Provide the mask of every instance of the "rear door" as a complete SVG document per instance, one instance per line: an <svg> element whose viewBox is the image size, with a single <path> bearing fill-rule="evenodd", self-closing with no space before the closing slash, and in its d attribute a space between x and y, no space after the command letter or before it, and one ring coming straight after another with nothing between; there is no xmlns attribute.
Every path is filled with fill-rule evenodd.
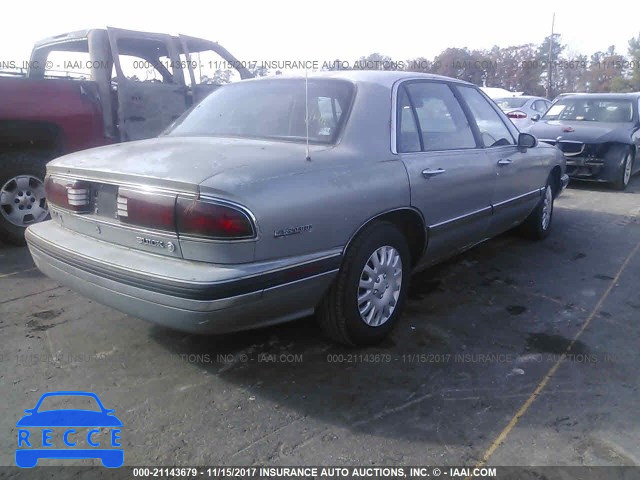
<svg viewBox="0 0 640 480"><path fill-rule="evenodd" d="M185 58L182 63L188 66L189 82L191 86L194 104L199 102L210 93L224 84L237 80L254 77L243 63L237 59L223 47L215 42L179 34L180 44L182 49L181 56Z"/></svg>
<svg viewBox="0 0 640 480"><path fill-rule="evenodd" d="M522 149L517 146L517 131L508 127L508 120L495 104L491 101L476 87L460 85L455 87L470 111L479 131L485 152L491 164L496 179L494 192L492 200L493 212L490 228L491 236L507 230L523 220L541 198L541 189L546 183L540 152L535 149Z"/></svg>
<svg viewBox="0 0 640 480"><path fill-rule="evenodd" d="M186 110L188 105L187 91L177 46L171 35L131 31L112 28L107 28L114 61L115 76L112 80L115 93L117 97L117 121L122 141L145 139L157 136Z"/></svg>
<svg viewBox="0 0 640 480"><path fill-rule="evenodd" d="M424 263L431 263L485 240L491 214L491 202L495 179L495 170L493 164L479 145L467 117L449 84L443 81L406 81L397 88L396 119L396 149L407 169L411 188L411 203L423 213L428 229L428 245Z"/></svg>

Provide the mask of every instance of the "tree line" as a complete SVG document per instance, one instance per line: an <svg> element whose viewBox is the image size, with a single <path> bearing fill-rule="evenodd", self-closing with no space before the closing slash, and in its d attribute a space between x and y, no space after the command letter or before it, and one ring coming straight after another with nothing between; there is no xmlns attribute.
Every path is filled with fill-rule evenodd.
<svg viewBox="0 0 640 480"><path fill-rule="evenodd" d="M447 48L432 59L421 57L401 61L375 52L352 63L339 59L324 64L322 70L368 69L412 71L439 74L464 80L481 86L501 88L530 95L554 97L563 92L621 92L640 91L640 35L629 40L627 53L616 52L615 45L589 55L570 53L559 34L554 34L551 52L551 68L549 68L549 51L551 36L546 37L542 43L503 47L495 46L490 49L471 50L467 48ZM258 77L273 73L261 67L254 72ZM548 80L549 71L551 75L550 86Z"/></svg>

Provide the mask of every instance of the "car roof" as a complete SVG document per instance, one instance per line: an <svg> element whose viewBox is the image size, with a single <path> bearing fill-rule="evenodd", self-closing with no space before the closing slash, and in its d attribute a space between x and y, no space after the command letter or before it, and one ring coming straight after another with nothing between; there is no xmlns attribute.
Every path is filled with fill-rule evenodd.
<svg viewBox="0 0 640 480"><path fill-rule="evenodd" d="M537 96L519 95L521 96L503 97L495 97L494 100L503 100L515 98L516 99L537 100L541 100L550 101L546 99L547 98Z"/></svg>
<svg viewBox="0 0 640 480"><path fill-rule="evenodd" d="M308 78L311 79L323 78L342 79L356 83L363 82L374 83L391 88L398 81L404 80L419 79L437 80L446 81L463 85L476 86L468 82L449 77L433 74L429 74L418 72L394 71L368 70L341 70L337 71L324 71L309 73ZM277 79L305 79L304 75L300 74L298 75L291 75L269 76L246 80L242 82L267 81Z"/></svg>
<svg viewBox="0 0 640 480"><path fill-rule="evenodd" d="M631 100L640 98L640 92L632 92L630 93L583 93L567 94L564 96L570 96L571 98L586 99L591 98L614 99L629 99Z"/></svg>
<svg viewBox="0 0 640 480"><path fill-rule="evenodd" d="M83 29L70 32L67 32L53 36L41 39L35 42L33 48L39 48L60 43L71 42L78 41L78 42L87 40L91 32L101 31L103 32L107 32L107 28L91 28L89 29ZM151 32L135 30L119 29L119 30L133 33L152 34L156 34L155 32ZM208 40L196 37L189 37L193 40L208 41ZM179 41L179 37L175 35L170 35L174 40Z"/></svg>

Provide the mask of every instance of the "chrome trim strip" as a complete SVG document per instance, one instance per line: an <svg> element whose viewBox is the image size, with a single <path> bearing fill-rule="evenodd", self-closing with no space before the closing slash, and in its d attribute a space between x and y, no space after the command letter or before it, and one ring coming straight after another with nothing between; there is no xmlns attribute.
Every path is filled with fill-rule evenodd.
<svg viewBox="0 0 640 480"><path fill-rule="evenodd" d="M543 190L544 191L546 187L541 187L541 188L531 191L522 195L517 196L497 203L492 206L495 208L501 208L506 205L515 202L525 201L530 197L535 196L539 196Z"/></svg>
<svg viewBox="0 0 640 480"><path fill-rule="evenodd" d="M88 182L99 183L116 187L122 187L141 190L148 193L171 194L185 196L192 198L196 198L199 194L190 191L167 187L150 186L138 183L125 181L121 182L115 182L110 180L106 180L101 178L87 175L79 175L71 173L59 173L54 169L48 168L47 175L56 178L74 180L79 180ZM199 189L199 184L194 184L194 188Z"/></svg>
<svg viewBox="0 0 640 480"><path fill-rule="evenodd" d="M486 213L492 214L492 206L488 206L481 209L474 211L470 213L459 216L436 224L431 225L427 228L434 229L448 227L454 224L465 223L472 220L477 217L481 217Z"/></svg>

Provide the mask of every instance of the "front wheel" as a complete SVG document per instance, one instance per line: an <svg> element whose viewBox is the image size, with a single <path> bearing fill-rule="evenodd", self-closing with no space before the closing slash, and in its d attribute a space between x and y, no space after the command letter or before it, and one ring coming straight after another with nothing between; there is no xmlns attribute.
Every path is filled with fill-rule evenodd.
<svg viewBox="0 0 640 480"><path fill-rule="evenodd" d="M317 314L321 328L332 339L340 343L351 346L369 345L378 343L386 337L395 325L403 310L407 295L411 266L410 251L405 237L393 224L386 222L376 222L364 228L349 246L336 280L319 306Z"/></svg>
<svg viewBox="0 0 640 480"><path fill-rule="evenodd" d="M626 189L630 181L632 174L634 160L631 151L627 151L622 155L624 155L624 159L619 171L617 175L617 179L614 183L614 188L622 191Z"/></svg>
<svg viewBox="0 0 640 480"><path fill-rule="evenodd" d="M552 225L554 205L554 198L553 189L550 182L547 182L543 195L538 204L520 227L520 231L527 237L531 239L538 240L544 239L549 235Z"/></svg>
<svg viewBox="0 0 640 480"><path fill-rule="evenodd" d="M0 155L0 237L4 240L17 245L24 245L24 230L30 225L47 219L49 215L45 195L44 183L45 167L48 158L41 153L33 152L17 152Z"/></svg>

